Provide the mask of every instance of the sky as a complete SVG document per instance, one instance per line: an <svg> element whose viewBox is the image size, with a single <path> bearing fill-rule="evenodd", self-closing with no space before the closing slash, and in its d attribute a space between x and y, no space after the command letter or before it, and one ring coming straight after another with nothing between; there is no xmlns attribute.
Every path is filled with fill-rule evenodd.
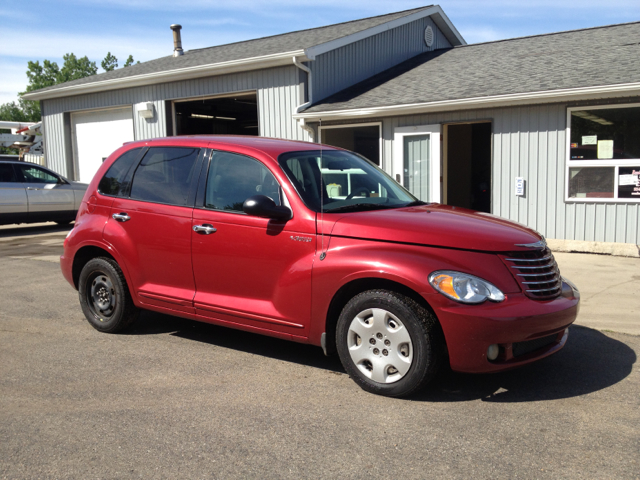
<svg viewBox="0 0 640 480"><path fill-rule="evenodd" d="M172 33L168 26L176 22L182 25L182 41L184 50L207 47L354 20L429 5L429 1L397 0L235 0L192 0L188 2L160 0L32 0L26 4L4 0L0 5L0 104L17 100L19 92L24 90L28 82L26 75L28 61L48 59L62 65L62 55L73 52L77 57L87 56L99 66L108 51L117 56L120 68L128 56L132 54L135 60L145 61L172 54L173 48ZM640 21L640 0L442 0L438 3L468 43L474 43L629 22Z"/></svg>

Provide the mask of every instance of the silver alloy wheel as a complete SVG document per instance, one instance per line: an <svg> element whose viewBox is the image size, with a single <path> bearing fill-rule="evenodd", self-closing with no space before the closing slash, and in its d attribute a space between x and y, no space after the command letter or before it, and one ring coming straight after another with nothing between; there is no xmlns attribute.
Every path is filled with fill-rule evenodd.
<svg viewBox="0 0 640 480"><path fill-rule="evenodd" d="M116 302L114 287L109 277L105 275L98 275L92 280L90 296L96 313L108 317L112 314L115 308Z"/></svg>
<svg viewBox="0 0 640 480"><path fill-rule="evenodd" d="M362 311L352 320L348 331L347 346L352 360L358 369L366 376L375 382L387 384L397 382L409 371L413 358L413 348L410 335L403 323L389 311L379 308L370 308Z"/></svg>

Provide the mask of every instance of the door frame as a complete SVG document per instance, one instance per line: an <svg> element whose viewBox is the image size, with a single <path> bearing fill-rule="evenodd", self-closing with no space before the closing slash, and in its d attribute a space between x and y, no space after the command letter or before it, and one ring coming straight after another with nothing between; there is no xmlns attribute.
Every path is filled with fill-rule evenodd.
<svg viewBox="0 0 640 480"><path fill-rule="evenodd" d="M404 138L408 136L422 136L426 134L430 136L430 168L431 182L429 190L430 194L430 198L425 200L431 202L441 202L441 185L442 181L441 176L441 152L440 141L442 124L433 124L431 125L425 125L405 127L399 127L394 129L393 153L393 162L391 173L398 183L402 185L403 172L404 166Z"/></svg>
<svg viewBox="0 0 640 480"><path fill-rule="evenodd" d="M493 145L494 135L493 128L494 120L490 118L486 119L463 121L449 122L442 124L442 142L443 148L441 165L442 167L442 204L447 204L448 198L448 154L449 126L462 125L470 124L468 125L487 123L491 124L490 153L491 175L491 180L490 184L491 194L490 209L493 213L493 191L494 186L493 182L494 178L494 164L493 160L494 144Z"/></svg>

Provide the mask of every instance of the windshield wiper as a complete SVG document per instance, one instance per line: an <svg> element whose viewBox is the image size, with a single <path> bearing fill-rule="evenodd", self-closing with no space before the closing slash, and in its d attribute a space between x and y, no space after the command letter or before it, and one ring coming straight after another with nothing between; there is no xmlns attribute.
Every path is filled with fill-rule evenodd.
<svg viewBox="0 0 640 480"><path fill-rule="evenodd" d="M416 206L427 205L427 203L419 200L418 200L411 202L403 206L403 208L406 207L411 207Z"/></svg>
<svg viewBox="0 0 640 480"><path fill-rule="evenodd" d="M353 210L373 210L380 209L397 208L402 206L400 205L391 205L393 206L371 203L358 203L354 204L345 205L324 210L327 213L341 212Z"/></svg>

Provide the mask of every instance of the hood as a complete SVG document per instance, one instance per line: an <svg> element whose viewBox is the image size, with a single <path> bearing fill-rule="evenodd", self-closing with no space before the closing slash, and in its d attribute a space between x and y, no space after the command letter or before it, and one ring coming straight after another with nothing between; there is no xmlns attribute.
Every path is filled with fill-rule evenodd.
<svg viewBox="0 0 640 480"><path fill-rule="evenodd" d="M446 205L430 204L423 206L352 213L342 216L335 223L330 235L349 237L461 249L485 251L503 251L528 250L515 244L532 244L544 239L533 230L523 225L489 214Z"/></svg>

